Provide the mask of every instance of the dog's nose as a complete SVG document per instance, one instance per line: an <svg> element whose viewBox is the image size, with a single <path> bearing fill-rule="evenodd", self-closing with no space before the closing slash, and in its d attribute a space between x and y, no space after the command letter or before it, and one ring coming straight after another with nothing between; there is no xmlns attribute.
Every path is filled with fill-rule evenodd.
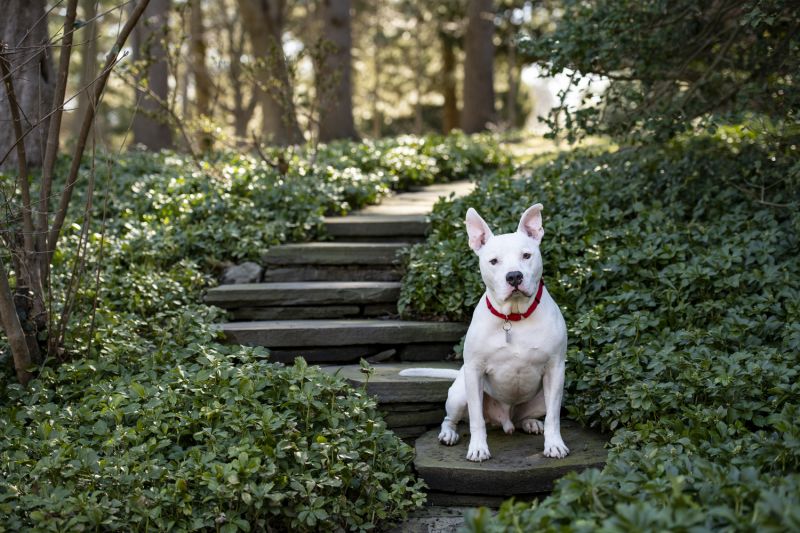
<svg viewBox="0 0 800 533"><path fill-rule="evenodd" d="M506 280L512 287L517 287L521 284L523 280L523 276L522 272L518 271L513 271L506 274Z"/></svg>

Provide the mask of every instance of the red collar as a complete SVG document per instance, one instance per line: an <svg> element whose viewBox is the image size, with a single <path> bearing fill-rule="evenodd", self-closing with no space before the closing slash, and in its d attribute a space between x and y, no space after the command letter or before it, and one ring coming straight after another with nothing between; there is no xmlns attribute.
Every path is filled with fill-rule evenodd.
<svg viewBox="0 0 800 533"><path fill-rule="evenodd" d="M543 290L544 285L542 280L540 279L537 292L533 302L526 312L520 313L502 314L493 307L488 296L486 298L486 303L488 308L492 314L507 321L519 321L530 316L536 309L539 305Z"/></svg>

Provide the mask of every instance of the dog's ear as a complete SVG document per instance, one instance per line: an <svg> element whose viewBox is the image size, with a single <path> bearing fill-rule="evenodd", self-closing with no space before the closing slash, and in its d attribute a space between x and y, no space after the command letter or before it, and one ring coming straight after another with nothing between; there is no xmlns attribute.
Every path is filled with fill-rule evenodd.
<svg viewBox="0 0 800 533"><path fill-rule="evenodd" d="M544 235L544 231L542 225L542 219L541 212L543 208L542 204L537 203L526 210L523 214L519 223L518 231L523 233L534 239L538 243L540 243Z"/></svg>
<svg viewBox="0 0 800 533"><path fill-rule="evenodd" d="M469 208L466 217L466 224L470 248L477 253L485 244L493 234L487 224L473 208Z"/></svg>

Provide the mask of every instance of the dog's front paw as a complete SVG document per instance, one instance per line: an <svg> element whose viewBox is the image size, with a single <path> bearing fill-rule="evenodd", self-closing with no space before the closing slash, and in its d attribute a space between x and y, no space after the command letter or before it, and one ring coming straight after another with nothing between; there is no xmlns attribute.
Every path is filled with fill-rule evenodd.
<svg viewBox="0 0 800 533"><path fill-rule="evenodd" d="M526 419L522 422L522 428L526 433L531 434L541 434L544 429L544 424L539 420L530 418Z"/></svg>
<svg viewBox="0 0 800 533"><path fill-rule="evenodd" d="M515 427L512 421L510 420L505 420L502 424L503 431L507 434L510 435L514 433Z"/></svg>
<svg viewBox="0 0 800 533"><path fill-rule="evenodd" d="M459 440L459 434L454 429L450 428L443 428L439 434L438 439L440 443L450 446L455 445Z"/></svg>
<svg viewBox="0 0 800 533"><path fill-rule="evenodd" d="M468 450L466 458L471 461L477 462L481 462L490 459L491 455L489 451L488 446L485 441L477 443L471 439Z"/></svg>
<svg viewBox="0 0 800 533"><path fill-rule="evenodd" d="M545 442L544 451L543 453L545 457L556 458L564 458L569 454L569 450L562 440L560 438L556 441Z"/></svg>

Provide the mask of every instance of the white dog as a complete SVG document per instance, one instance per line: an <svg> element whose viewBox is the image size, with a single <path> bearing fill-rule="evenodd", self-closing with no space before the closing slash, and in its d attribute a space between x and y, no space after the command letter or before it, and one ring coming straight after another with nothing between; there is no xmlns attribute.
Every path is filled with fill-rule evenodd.
<svg viewBox="0 0 800 533"><path fill-rule="evenodd" d="M494 236L485 222L472 207L467 211L466 224L470 247L479 257L481 275L487 289L475 310L465 339L463 355L464 364L459 371L420 368L404 370L400 375L456 378L448 393L446 413L438 439L442 444L455 445L459 439L457 424L468 415L471 435L467 456L470 461L490 460L485 421L499 425L510 435L517 426L527 433L544 433L544 456L562 459L570 453L560 434L560 413L563 390L567 341L566 325L560 310L542 283L542 259L539 248L544 232L542 227L541 204L535 204L523 213L516 232Z"/></svg>

